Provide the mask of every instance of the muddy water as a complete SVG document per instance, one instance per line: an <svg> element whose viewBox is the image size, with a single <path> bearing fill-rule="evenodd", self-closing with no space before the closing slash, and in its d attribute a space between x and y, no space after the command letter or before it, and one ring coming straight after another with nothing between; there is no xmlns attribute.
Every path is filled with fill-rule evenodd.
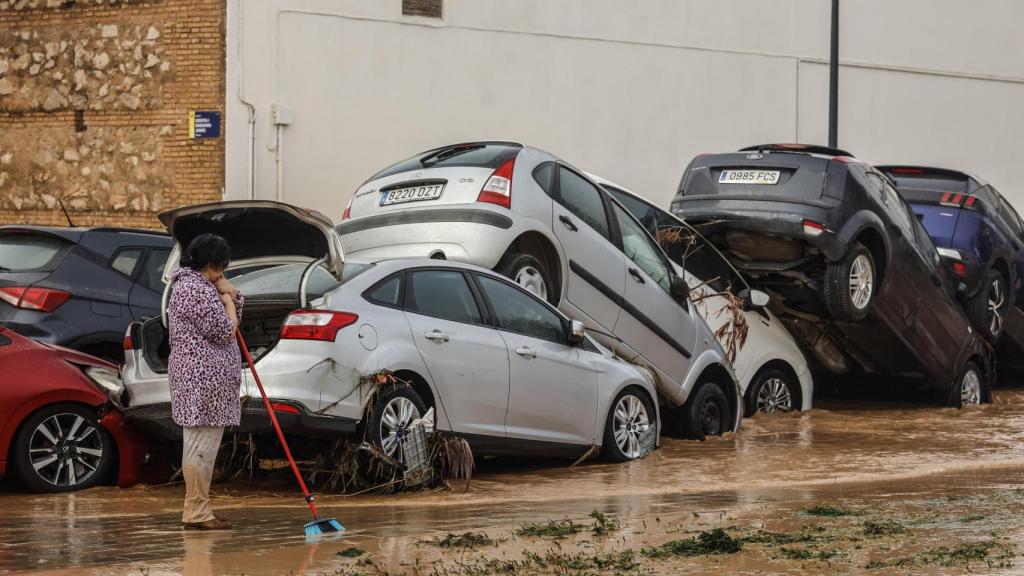
<svg viewBox="0 0 1024 576"><path fill-rule="evenodd" d="M436 552L418 542L432 535L477 530L505 536L496 554L514 556L523 544L509 535L524 522L568 517L578 519L599 508L623 519L621 545L650 543L667 538L669 522L693 529L743 520L752 524L795 515L801 507L821 501L860 498L874 506L910 508L943 497L971 495L982 486L992 494L1024 485L1024 390L1002 390L991 405L964 411L877 403L824 403L809 413L747 419L739 435L700 443L665 439L660 450L644 460L627 465L585 464L572 468L558 463L539 466L521 462L483 461L468 491L433 492L390 496L325 496L320 499L326 515L338 517L349 529L342 538L306 543L301 531L305 518L301 499L289 493L271 493L237 485L219 487L215 507L240 527L228 534L183 534L178 526L182 487L100 488L72 495L30 496L9 489L0 493L0 574L29 570L71 574L231 574L342 573L353 564L335 553L354 544L368 550L375 561L387 564L391 573L415 572L415 561L436 561ZM775 560L746 556L728 561L733 569L762 570ZM686 568L714 570L720 560L713 558ZM982 523L971 527L985 533L995 527ZM651 568L657 573L675 573L677 568ZM932 527L940 541L946 528Z"/></svg>

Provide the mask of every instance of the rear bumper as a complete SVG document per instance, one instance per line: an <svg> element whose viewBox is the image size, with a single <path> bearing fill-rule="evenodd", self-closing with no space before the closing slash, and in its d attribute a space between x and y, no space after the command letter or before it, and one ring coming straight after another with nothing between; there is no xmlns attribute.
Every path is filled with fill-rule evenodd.
<svg viewBox="0 0 1024 576"><path fill-rule="evenodd" d="M353 419L312 413L294 403L271 399L275 403L286 404L298 412L274 410L283 431L287 434L307 437L330 438L355 433L359 422ZM176 440L182 438L182 428L173 421L170 403L160 403L126 409L125 415L130 422L158 437ZM261 433L274 431L265 407L261 399L250 398L243 401L240 425L229 429L236 433Z"/></svg>

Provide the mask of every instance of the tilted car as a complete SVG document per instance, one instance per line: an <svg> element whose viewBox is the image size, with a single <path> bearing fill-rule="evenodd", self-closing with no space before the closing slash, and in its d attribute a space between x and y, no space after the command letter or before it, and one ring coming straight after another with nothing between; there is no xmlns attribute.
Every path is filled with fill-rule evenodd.
<svg viewBox="0 0 1024 576"><path fill-rule="evenodd" d="M771 291L773 311L784 317L792 332L825 368L842 374L857 364L869 371L910 380L936 391L941 399L955 406L989 400L990 359L985 347L949 293L941 258L926 231L884 175L843 151L799 145L763 145L731 153L697 156L686 168L671 209L719 247L753 285Z"/></svg>
<svg viewBox="0 0 1024 576"><path fill-rule="evenodd" d="M742 417L741 402L731 366L699 313L687 301L688 284L676 274L664 253L643 227L585 174L545 151L509 142L475 142L447 146L424 152L378 172L357 190L338 227L347 255L369 260L403 257L423 257L462 261L496 270L586 325L597 339L624 357L643 362L655 371L661 396L673 413L671 429L689 437L699 438L735 430Z"/></svg>
<svg viewBox="0 0 1024 576"><path fill-rule="evenodd" d="M158 454L149 438L127 423L119 407L121 387L117 367L103 360L69 349L37 342L0 325L0 477L13 476L30 490L38 492L66 492L88 488L114 478L120 487L130 486L139 481L155 480L161 477Z"/></svg>
<svg viewBox="0 0 1024 576"><path fill-rule="evenodd" d="M437 429L464 436L478 453L577 457L597 445L613 461L631 460L647 453L657 442L656 392L650 372L617 358L583 333L582 324L568 320L549 304L493 272L466 264L425 259L401 259L370 263L346 262L331 222L319 214L273 202L241 201L186 207L162 214L160 218L177 241L164 276L174 271L181 246L205 231L223 235L232 247L235 286L246 296L241 328L259 374L287 434L319 438L362 434L397 458L410 423L434 408ZM181 433L171 420L166 365L168 353L163 319L157 318L130 328L131 346L123 373L129 417L166 438ZM271 428L266 415L246 368L240 431L266 432ZM372 375L388 369L399 382L378 388Z"/></svg>
<svg viewBox="0 0 1024 576"><path fill-rule="evenodd" d="M595 175L590 175L593 180L601 185L611 196L632 213L659 242L680 274L684 268L692 292L704 293L697 303L697 308L714 331L729 332L734 328L725 324L735 321L726 293L743 300L750 300L751 289L720 252L694 229L666 210L657 207L626 188ZM742 312L747 328L745 342L738 344L733 361L748 417L757 412L771 413L777 411L808 410L812 407L813 379L803 353L781 322L764 306L747 305Z"/></svg>
<svg viewBox="0 0 1024 576"><path fill-rule="evenodd" d="M1019 347L1024 348L1024 285L1021 274L1024 269L1024 224L1010 203L992 186L977 176L954 170L917 166L878 166L879 170L886 174L894 181L897 190L921 221L945 261L947 270L956 281L964 283L963 306L974 328L993 345L997 344L1006 332Z"/></svg>
<svg viewBox="0 0 1024 576"><path fill-rule="evenodd" d="M72 348L118 363L123 361L121 342L125 329L131 321L159 314L163 286L161 275L172 242L166 234L149 231L117 228L77 228L10 225L0 227L0 322L23 335L42 341Z"/></svg>

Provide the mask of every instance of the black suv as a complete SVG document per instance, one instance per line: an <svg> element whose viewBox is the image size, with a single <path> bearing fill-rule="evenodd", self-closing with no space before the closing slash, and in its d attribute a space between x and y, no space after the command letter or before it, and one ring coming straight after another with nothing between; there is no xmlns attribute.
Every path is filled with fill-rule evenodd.
<svg viewBox="0 0 1024 576"><path fill-rule="evenodd" d="M837 373L851 372L851 360L870 372L912 379L942 392L942 399L955 406L989 400L987 381L991 371L990 356L949 291L942 260L926 231L886 176L842 150L800 145L762 145L731 153L698 156L688 165L670 209L699 229L756 285L773 293L773 310L786 321L792 333L823 367Z"/></svg>
<svg viewBox="0 0 1024 576"><path fill-rule="evenodd" d="M75 349L119 363L123 362L123 340L127 325L133 320L160 315L160 302L164 288L161 276L172 245L169 235L149 231L111 228L73 228L29 226L0 226L0 323L24 336Z"/></svg>

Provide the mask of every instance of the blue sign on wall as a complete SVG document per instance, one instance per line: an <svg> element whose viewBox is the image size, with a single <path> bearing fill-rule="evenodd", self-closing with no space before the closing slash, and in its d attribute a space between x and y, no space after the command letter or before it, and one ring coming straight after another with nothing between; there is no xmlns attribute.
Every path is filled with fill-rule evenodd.
<svg viewBox="0 0 1024 576"><path fill-rule="evenodd" d="M219 138L221 127L221 113L218 111L189 111L189 138Z"/></svg>

